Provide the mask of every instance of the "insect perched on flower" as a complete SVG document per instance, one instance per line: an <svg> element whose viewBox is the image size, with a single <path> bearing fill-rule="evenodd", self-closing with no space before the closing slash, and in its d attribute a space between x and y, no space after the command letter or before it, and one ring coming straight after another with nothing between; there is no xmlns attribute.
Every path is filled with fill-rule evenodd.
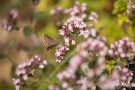
<svg viewBox="0 0 135 90"><path fill-rule="evenodd" d="M53 48L54 47L56 47L59 43L59 42L48 35L44 34L43 41L45 48L45 50L49 50Z"/></svg>

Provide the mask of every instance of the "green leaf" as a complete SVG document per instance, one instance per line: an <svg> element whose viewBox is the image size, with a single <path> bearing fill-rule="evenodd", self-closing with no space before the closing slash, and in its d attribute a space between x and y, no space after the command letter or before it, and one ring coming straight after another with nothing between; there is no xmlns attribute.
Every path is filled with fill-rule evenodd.
<svg viewBox="0 0 135 90"><path fill-rule="evenodd" d="M30 76L26 82L26 85L29 87L35 87L36 88L37 87L39 83L38 84L38 80L34 79L36 78L31 77Z"/></svg>
<svg viewBox="0 0 135 90"><path fill-rule="evenodd" d="M43 71L39 69L35 69L34 71L34 75L32 75L36 78L41 78L41 76L43 73Z"/></svg>
<svg viewBox="0 0 135 90"><path fill-rule="evenodd" d="M44 13L42 12L36 12L34 16L34 20L37 21L41 20L44 15Z"/></svg>
<svg viewBox="0 0 135 90"><path fill-rule="evenodd" d="M44 49L40 46L39 46L35 48L35 52L36 54L40 54L43 50Z"/></svg>
<svg viewBox="0 0 135 90"><path fill-rule="evenodd" d="M106 61L106 64L111 65L115 65L116 64L116 60L109 60L111 61Z"/></svg>
<svg viewBox="0 0 135 90"><path fill-rule="evenodd" d="M124 15L123 14L119 14L117 15L118 17L118 24L121 25L125 22L129 22L128 18Z"/></svg>
<svg viewBox="0 0 135 90"><path fill-rule="evenodd" d="M23 30L24 35L27 37L32 33L32 28L28 26L25 26Z"/></svg>
<svg viewBox="0 0 135 90"><path fill-rule="evenodd" d="M106 61L106 68L107 72L109 72L110 73L113 68L114 68L117 63L116 64L116 60L109 60L111 61Z"/></svg>
<svg viewBox="0 0 135 90"><path fill-rule="evenodd" d="M10 40L7 44L6 48L9 50L12 49L15 43L15 39L11 39L13 40Z"/></svg>
<svg viewBox="0 0 135 90"><path fill-rule="evenodd" d="M114 14L119 13L124 13L126 11L127 7L126 0L117 0L114 5L114 8L113 12Z"/></svg>

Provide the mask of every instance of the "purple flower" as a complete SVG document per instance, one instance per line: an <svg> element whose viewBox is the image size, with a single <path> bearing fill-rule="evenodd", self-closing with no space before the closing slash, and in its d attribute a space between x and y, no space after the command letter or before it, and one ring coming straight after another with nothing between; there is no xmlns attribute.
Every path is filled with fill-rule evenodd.
<svg viewBox="0 0 135 90"><path fill-rule="evenodd" d="M41 57L40 57L36 55L34 56L30 59L30 60L19 65L18 66L16 69L16 76L17 77L13 78L13 84L15 85L16 89L16 90L20 90L18 89L23 86L25 83L25 82L29 77L30 76L34 75L33 74L33 70L39 68L39 69L43 69L47 64L47 61L46 60L42 60Z"/></svg>
<svg viewBox="0 0 135 90"><path fill-rule="evenodd" d="M115 58L119 57L122 58L126 58L130 56L130 53L135 52L135 43L128 40L127 36L126 38L124 38L111 44L110 46L110 50L109 48L108 53L111 58Z"/></svg>
<svg viewBox="0 0 135 90"><path fill-rule="evenodd" d="M17 29L17 25L18 13L15 9L12 9L9 13L6 20L3 22L3 29L8 30L6 31L10 31L14 29Z"/></svg>

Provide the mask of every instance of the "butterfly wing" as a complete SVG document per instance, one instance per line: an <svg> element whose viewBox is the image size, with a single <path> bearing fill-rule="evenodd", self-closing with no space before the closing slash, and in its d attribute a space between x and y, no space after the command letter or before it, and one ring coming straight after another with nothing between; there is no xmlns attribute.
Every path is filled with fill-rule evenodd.
<svg viewBox="0 0 135 90"><path fill-rule="evenodd" d="M44 35L44 39L43 43L44 43L46 51L47 50L49 50L54 47L58 45L60 43L58 41L49 36L45 34Z"/></svg>

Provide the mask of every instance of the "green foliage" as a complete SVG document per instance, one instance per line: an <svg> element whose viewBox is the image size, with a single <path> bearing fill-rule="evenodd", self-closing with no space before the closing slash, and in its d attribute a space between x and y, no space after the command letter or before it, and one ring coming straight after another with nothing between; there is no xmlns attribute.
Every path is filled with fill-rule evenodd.
<svg viewBox="0 0 135 90"><path fill-rule="evenodd" d="M34 20L37 21L41 20L44 15L44 12L36 12L34 15Z"/></svg>
<svg viewBox="0 0 135 90"><path fill-rule="evenodd" d="M126 16L122 14L118 14L118 23L120 26L125 22L127 22L128 24L129 21L127 17L124 17Z"/></svg>
<svg viewBox="0 0 135 90"><path fill-rule="evenodd" d="M42 53L44 49L40 46L39 46L35 48L35 53L38 54Z"/></svg>
<svg viewBox="0 0 135 90"><path fill-rule="evenodd" d="M127 3L126 5L126 0L117 0L114 5L114 9L113 12L114 14L118 13L122 13L126 11L127 7L126 9Z"/></svg>
<svg viewBox="0 0 135 90"><path fill-rule="evenodd" d="M38 34L40 36L44 34L44 33L49 35L53 37L57 37L59 35L55 33L58 33L58 31L51 22L48 22L48 23L45 28L42 29L44 30L39 31Z"/></svg>
<svg viewBox="0 0 135 90"><path fill-rule="evenodd" d="M32 28L28 26L25 26L23 30L24 35L27 37L32 33Z"/></svg>
<svg viewBox="0 0 135 90"><path fill-rule="evenodd" d="M15 43L16 40L14 39L12 39L7 43L6 48L6 49L10 50L14 47Z"/></svg>
<svg viewBox="0 0 135 90"><path fill-rule="evenodd" d="M39 80L34 79L36 78L31 77L27 79L29 80L26 81L26 85L29 87L33 88L37 88L39 84L38 81Z"/></svg>
<svg viewBox="0 0 135 90"><path fill-rule="evenodd" d="M125 22L129 22L128 18L125 16L125 13L127 9L127 0L117 0L114 4L113 14L116 14L118 18L118 23L120 26Z"/></svg>
<svg viewBox="0 0 135 90"><path fill-rule="evenodd" d="M110 73L111 73L111 72L114 68L117 63L116 60L109 60L111 61L106 61L106 71Z"/></svg>

